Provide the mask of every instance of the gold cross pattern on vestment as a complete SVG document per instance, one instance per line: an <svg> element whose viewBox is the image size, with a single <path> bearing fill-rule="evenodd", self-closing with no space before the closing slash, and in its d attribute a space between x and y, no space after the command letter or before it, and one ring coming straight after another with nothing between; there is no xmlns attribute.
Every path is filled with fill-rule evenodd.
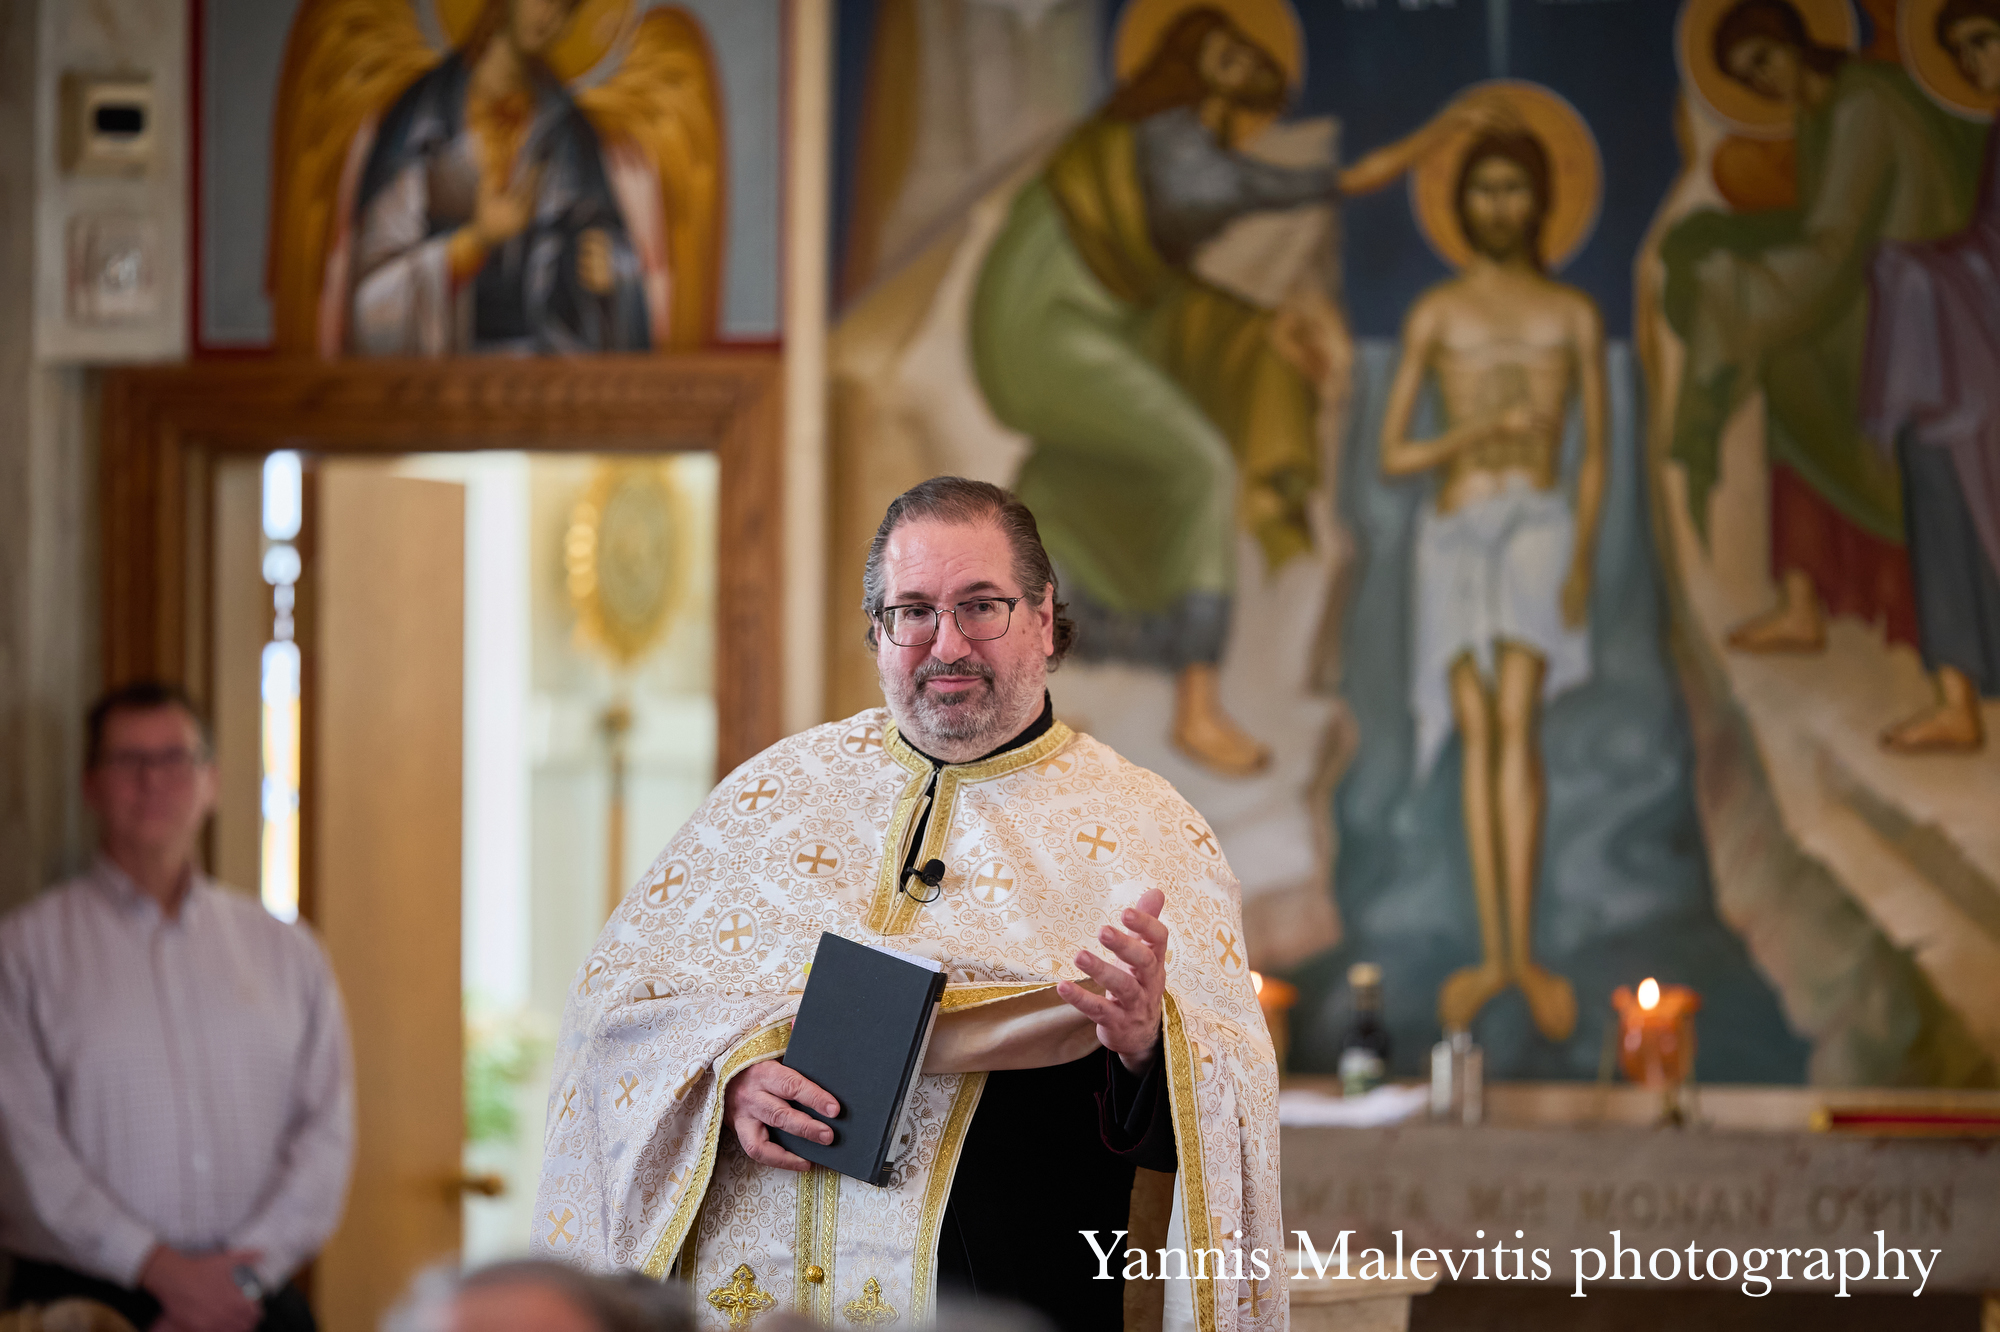
<svg viewBox="0 0 2000 1332"><path fill-rule="evenodd" d="M739 809L753 813L758 812L766 805L777 798L781 790L780 785L769 777L759 779L753 783L747 783L737 796L735 802Z"/></svg>
<svg viewBox="0 0 2000 1332"><path fill-rule="evenodd" d="M669 902L687 882L687 867L679 861L669 864L660 880L650 885L645 891L644 898L648 905L659 906Z"/></svg>
<svg viewBox="0 0 2000 1332"><path fill-rule="evenodd" d="M1117 851L1118 843L1104 824L1094 824L1078 830L1075 839L1079 846L1087 845L1090 849L1085 854L1086 858L1094 862L1098 861L1100 851L1107 859Z"/></svg>
<svg viewBox="0 0 2000 1332"><path fill-rule="evenodd" d="M573 1244L578 1237L569 1229L576 1219L575 1213L571 1208L563 1207L560 1213L552 1209L546 1214L552 1226L547 1242L552 1247L561 1244Z"/></svg>
<svg viewBox="0 0 2000 1332"><path fill-rule="evenodd" d="M995 904L1012 895L1015 880L1008 872L1009 867L1004 862L996 860L992 862L974 878L974 890L979 900L987 904Z"/></svg>
<svg viewBox="0 0 2000 1332"><path fill-rule="evenodd" d="M809 851L802 850L795 857L795 861L808 876L819 877L837 868L839 863L837 854L830 853L829 849L824 843L814 843Z"/></svg>
<svg viewBox="0 0 2000 1332"><path fill-rule="evenodd" d="M732 911L722 921L717 933L717 946L724 954L739 955L754 944L755 933L752 918L740 911Z"/></svg>
<svg viewBox="0 0 2000 1332"><path fill-rule="evenodd" d="M862 1295L843 1306L843 1315L849 1324L859 1326L888 1326L900 1320L898 1311L883 1300L879 1281L871 1277L865 1281Z"/></svg>
<svg viewBox="0 0 2000 1332"><path fill-rule="evenodd" d="M746 1264L738 1264L728 1282L708 1292L706 1298L708 1303L728 1316L730 1329L747 1328L754 1316L774 1306L776 1301L772 1295L758 1287L755 1272Z"/></svg>

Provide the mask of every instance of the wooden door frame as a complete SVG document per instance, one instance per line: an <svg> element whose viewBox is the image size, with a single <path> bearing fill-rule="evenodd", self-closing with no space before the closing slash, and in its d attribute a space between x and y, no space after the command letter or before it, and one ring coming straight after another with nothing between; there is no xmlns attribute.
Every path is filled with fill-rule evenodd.
<svg viewBox="0 0 2000 1332"><path fill-rule="evenodd" d="M326 361L286 358L205 361L113 370L104 379L100 433L102 667L106 686L149 677L181 682L198 700L211 697L212 469L220 458L294 449L314 455L361 456L503 449L572 452L714 452L719 464L715 672L718 777L782 737L783 457L780 354L760 350L679 355Z"/></svg>

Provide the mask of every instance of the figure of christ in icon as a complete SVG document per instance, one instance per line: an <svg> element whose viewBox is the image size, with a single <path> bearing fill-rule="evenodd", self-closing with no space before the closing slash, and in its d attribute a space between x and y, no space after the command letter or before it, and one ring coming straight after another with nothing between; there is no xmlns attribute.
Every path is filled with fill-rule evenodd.
<svg viewBox="0 0 2000 1332"><path fill-rule="evenodd" d="M452 47L442 54L429 47L408 0L307 0L294 22L279 99L277 190L274 202L272 283L280 348L339 355L537 354L630 351L701 345L712 331L719 131L711 60L699 25L682 10L655 8L630 25L618 0L485 0L439 7ZM618 68L573 94L568 84L608 52L621 25L632 28ZM579 41L572 30L588 12L597 41Z"/></svg>
<svg viewBox="0 0 2000 1332"><path fill-rule="evenodd" d="M1604 485L1607 414L1603 332L1593 300L1545 273L1541 234L1555 188L1548 151L1534 133L1511 128L1486 133L1468 147L1456 179L1455 214L1472 257L1462 273L1420 296L1408 315L1380 442L1382 467L1391 477L1430 475L1435 489L1419 520L1415 546L1412 706L1417 720L1419 777L1427 773L1454 726L1461 737L1463 819L1480 929L1482 959L1448 976L1439 994L1439 1014L1446 1029L1467 1027L1485 1004L1512 984L1522 989L1537 1029L1551 1042L1567 1039L1576 1021L1572 984L1533 961L1533 907L1547 799L1539 732L1544 702L1587 679L1591 668L1586 623L1595 539ZM1581 407L1583 450L1572 503L1559 483L1566 417L1573 401ZM1442 432L1424 440L1410 437L1419 397L1428 380L1442 407Z"/></svg>
<svg viewBox="0 0 2000 1332"><path fill-rule="evenodd" d="M1227 713L1219 673L1231 618L1238 530L1252 534L1269 571L1313 548L1306 503L1319 479L1318 394L1349 349L1344 323L1322 289L1300 290L1276 309L1261 308L1196 276L1195 253L1237 217L1380 190L1460 129L1483 125L1496 114L1478 98L1463 101L1415 133L1346 167L1284 168L1248 156L1241 145L1286 105L1287 64L1218 4L1181 11L1101 109L1068 136L1042 174L1019 192L981 270L971 317L973 359L986 401L998 418L1034 444L1012 487L1035 512L1079 628L1079 658L1131 662L1172 672L1176 686L1171 738L1181 752L1216 774L1246 778L1267 768L1271 751Z"/></svg>

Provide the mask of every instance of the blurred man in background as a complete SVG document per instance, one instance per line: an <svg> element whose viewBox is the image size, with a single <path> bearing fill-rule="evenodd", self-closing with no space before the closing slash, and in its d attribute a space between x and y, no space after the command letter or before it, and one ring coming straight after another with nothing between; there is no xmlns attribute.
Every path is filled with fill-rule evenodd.
<svg viewBox="0 0 2000 1332"><path fill-rule="evenodd" d="M106 1304L140 1328L171 1332L297 1332L314 1326L304 1295L291 1281L338 1223L353 1155L353 1094L347 1032L339 996L322 950L306 929L271 918L255 898L220 886L196 866L197 839L216 801L217 775L203 721L185 695L168 685L127 685L103 697L89 715L85 797L99 824L100 852L91 869L0 920L0 1250L16 1259L1 1309L82 1296Z"/></svg>

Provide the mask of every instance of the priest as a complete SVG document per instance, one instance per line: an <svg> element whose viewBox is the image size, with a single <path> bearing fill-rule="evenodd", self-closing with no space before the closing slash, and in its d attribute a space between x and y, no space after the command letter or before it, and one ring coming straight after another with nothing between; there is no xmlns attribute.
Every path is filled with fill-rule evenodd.
<svg viewBox="0 0 2000 1332"><path fill-rule="evenodd" d="M942 1293L1029 1302L1063 1328L1111 1329L1160 1300L1123 1299L1124 1275L1180 1278L1162 1282L1166 1328L1283 1328L1287 1317L1278 1199L1275 1061L1244 958L1238 885L1207 822L1162 780L1054 719L1044 682L1074 638L1032 514L1001 488L949 476L925 482L893 501L869 549L863 600L887 706L785 739L728 776L628 895L577 974L558 1041L535 1230L542 1252L599 1268L633 1267L689 1280L708 1325L743 1329L781 1308L836 1326L921 1325ZM771 1127L825 1141L831 1132L793 1104L834 1113L838 1099L781 1064L814 951L823 931L937 959L949 981L908 1119L913 1129L883 1188L810 1166L769 1138ZM1171 1173L1171 1214L1142 1259L1130 1254L1136 1171Z"/></svg>

